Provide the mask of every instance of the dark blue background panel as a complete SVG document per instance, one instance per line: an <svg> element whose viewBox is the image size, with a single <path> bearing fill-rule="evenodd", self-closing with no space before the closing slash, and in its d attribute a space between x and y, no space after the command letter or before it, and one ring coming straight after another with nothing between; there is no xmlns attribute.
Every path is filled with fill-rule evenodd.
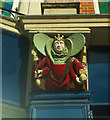
<svg viewBox="0 0 110 120"><path fill-rule="evenodd" d="M83 110L84 112L83 108L84 110L83 106L79 105L81 106L76 105L78 106L70 104L65 105L67 104L65 104L53 105L55 104L51 104L49 105L45 105L41 106L41 104L39 108L38 109L36 105L35 109L37 110L33 111L33 117L38 118L81 118L79 119L83 120L83 115L84 117L83 113L84 115ZM49 113L51 114L48 114Z"/></svg>
<svg viewBox="0 0 110 120"><path fill-rule="evenodd" d="M92 103L109 103L110 99L109 101L109 71L108 66L110 65L109 56L109 47L101 47L95 46L97 47L90 47L88 50L88 71L89 77L88 75L89 79L89 85L91 93Z"/></svg>
<svg viewBox="0 0 110 120"><path fill-rule="evenodd" d="M95 117L99 118L97 117L102 118L100 117L105 118L103 117L108 118L110 115L110 105L92 105L91 108L93 112L94 117Z"/></svg>
<svg viewBox="0 0 110 120"><path fill-rule="evenodd" d="M22 37L22 36L15 34L11 32L5 31L3 31L2 36L2 92L3 102L8 102L15 105L15 104L17 105L24 106L25 98L26 88L27 72L28 56L28 52L29 46L28 39Z"/></svg>

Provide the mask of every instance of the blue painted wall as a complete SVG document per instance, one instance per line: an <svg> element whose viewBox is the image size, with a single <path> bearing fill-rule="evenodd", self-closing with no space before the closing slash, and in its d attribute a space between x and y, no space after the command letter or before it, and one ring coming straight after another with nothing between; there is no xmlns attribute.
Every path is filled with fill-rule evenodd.
<svg viewBox="0 0 110 120"><path fill-rule="evenodd" d="M24 107L25 103L26 83L27 77L27 69L28 59L29 47L29 43L28 39L20 35L7 31L3 30L2 35L2 96L3 102L10 104L11 104L19 106Z"/></svg>
<svg viewBox="0 0 110 120"><path fill-rule="evenodd" d="M89 85L91 93L92 103L110 103L109 94L109 68L110 64L109 53L110 55L109 51L110 47L101 47L95 46L97 47L90 47L88 50L88 67L89 77L88 75L89 79Z"/></svg>

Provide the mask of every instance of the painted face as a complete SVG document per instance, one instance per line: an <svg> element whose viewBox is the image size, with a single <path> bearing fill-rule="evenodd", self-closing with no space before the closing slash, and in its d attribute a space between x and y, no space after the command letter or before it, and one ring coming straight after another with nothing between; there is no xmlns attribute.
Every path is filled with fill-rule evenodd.
<svg viewBox="0 0 110 120"><path fill-rule="evenodd" d="M63 40L57 41L59 40L55 40L54 43L54 48L55 52L60 53L64 50L65 44Z"/></svg>

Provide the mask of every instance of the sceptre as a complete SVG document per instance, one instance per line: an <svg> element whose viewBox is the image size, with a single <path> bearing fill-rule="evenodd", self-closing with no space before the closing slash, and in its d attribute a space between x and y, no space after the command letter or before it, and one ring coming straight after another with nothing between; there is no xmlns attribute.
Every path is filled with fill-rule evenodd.
<svg viewBox="0 0 110 120"><path fill-rule="evenodd" d="M34 57L35 70L35 73L37 76L38 72L38 67L37 62L38 58L36 52L35 53L34 49L32 49L31 52ZM36 75L36 83L39 87L40 85L40 81Z"/></svg>

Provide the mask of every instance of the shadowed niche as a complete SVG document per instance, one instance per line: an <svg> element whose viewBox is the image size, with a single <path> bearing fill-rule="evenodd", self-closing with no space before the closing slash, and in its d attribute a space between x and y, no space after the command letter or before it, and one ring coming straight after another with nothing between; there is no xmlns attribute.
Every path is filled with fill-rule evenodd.
<svg viewBox="0 0 110 120"><path fill-rule="evenodd" d="M29 39L22 36L21 35L18 42L18 46L20 50L19 55L20 61L21 59L21 64L19 72L19 81L18 85L19 83L20 97L20 103L21 107L24 107L25 105L25 100L26 92L27 80L27 76L28 62L29 47Z"/></svg>

